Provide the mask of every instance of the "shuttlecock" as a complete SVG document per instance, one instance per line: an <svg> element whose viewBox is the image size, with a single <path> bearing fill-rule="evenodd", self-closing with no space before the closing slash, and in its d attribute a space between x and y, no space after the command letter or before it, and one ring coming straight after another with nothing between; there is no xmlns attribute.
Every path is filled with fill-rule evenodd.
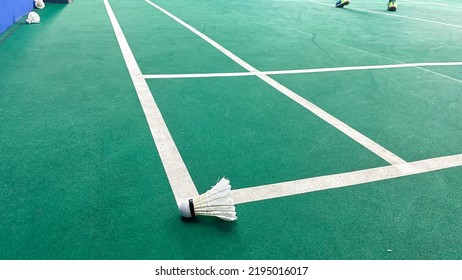
<svg viewBox="0 0 462 280"><path fill-rule="evenodd" d="M200 216L214 216L227 221L233 221L237 219L233 200L230 192L231 188L230 181L223 177L218 183L205 193L196 197L184 201L180 204L179 209L181 216L187 218L191 218L197 215Z"/></svg>
<svg viewBox="0 0 462 280"><path fill-rule="evenodd" d="M29 24L35 23L39 23L40 21L40 16L35 12L30 12L27 17L26 22Z"/></svg>
<svg viewBox="0 0 462 280"><path fill-rule="evenodd" d="M35 4L35 7L39 9L43 9L45 6L45 4L43 0L34 0Z"/></svg>

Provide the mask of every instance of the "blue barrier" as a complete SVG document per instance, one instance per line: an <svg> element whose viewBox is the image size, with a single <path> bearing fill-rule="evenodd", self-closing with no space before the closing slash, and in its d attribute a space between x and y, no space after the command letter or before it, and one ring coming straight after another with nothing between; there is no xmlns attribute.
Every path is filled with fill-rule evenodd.
<svg viewBox="0 0 462 280"><path fill-rule="evenodd" d="M32 10L34 8L34 4L33 0L0 0L0 33L2 33L22 17Z"/></svg>

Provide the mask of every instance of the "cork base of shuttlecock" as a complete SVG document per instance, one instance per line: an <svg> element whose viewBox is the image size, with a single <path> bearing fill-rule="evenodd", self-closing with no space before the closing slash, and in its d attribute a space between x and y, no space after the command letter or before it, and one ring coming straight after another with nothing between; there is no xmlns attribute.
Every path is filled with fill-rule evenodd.
<svg viewBox="0 0 462 280"><path fill-rule="evenodd" d="M189 199L182 202L179 207L179 211L181 216L185 218L191 218L195 216L194 209L193 199Z"/></svg>

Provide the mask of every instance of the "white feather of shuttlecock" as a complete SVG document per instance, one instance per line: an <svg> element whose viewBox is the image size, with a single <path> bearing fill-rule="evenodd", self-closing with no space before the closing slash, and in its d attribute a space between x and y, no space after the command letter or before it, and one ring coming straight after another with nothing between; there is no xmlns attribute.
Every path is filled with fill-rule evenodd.
<svg viewBox="0 0 462 280"><path fill-rule="evenodd" d="M233 221L237 219L235 209L234 202L231 195L231 187L230 182L227 178L222 178L218 183L205 193L196 197L191 200L193 200L194 210L195 215L204 216L214 216L226 221Z"/></svg>
<svg viewBox="0 0 462 280"><path fill-rule="evenodd" d="M27 17L26 22L30 24L35 23L39 23L40 21L40 16L35 12L30 12Z"/></svg>
<svg viewBox="0 0 462 280"><path fill-rule="evenodd" d="M45 4L43 0L34 0L35 4L35 6L36 8L41 9L45 8Z"/></svg>

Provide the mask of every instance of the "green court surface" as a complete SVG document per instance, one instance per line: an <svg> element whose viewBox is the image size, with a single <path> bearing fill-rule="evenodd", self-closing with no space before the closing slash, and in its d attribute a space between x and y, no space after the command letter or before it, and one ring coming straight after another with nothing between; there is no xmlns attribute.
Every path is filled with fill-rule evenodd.
<svg viewBox="0 0 462 280"><path fill-rule="evenodd" d="M16 24L0 36L0 249L0 259L314 259L384 259L462 259L462 55L462 4L454 0L422 1L398 1L398 11L386 12L386 1L354 0L343 9L334 8L334 1L282 0L227 1L223 0L76 0L72 5L50 4L38 11L43 22L36 25ZM222 176L231 180L238 219L235 223L208 217L181 219L177 210L177 202L212 187Z"/></svg>

